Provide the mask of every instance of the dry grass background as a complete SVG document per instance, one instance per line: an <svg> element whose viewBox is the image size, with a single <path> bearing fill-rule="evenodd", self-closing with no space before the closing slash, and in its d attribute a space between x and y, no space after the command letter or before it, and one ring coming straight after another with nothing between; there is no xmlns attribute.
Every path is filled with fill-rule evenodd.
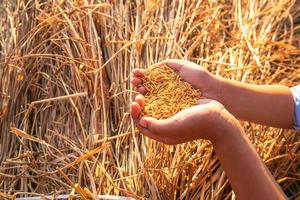
<svg viewBox="0 0 300 200"><path fill-rule="evenodd" d="M13 194L19 197L43 194L63 194L73 192L72 184L77 183L82 187L86 187L94 194L109 194L129 196L136 198L165 199L236 199L209 142L202 140L176 146L166 146L146 138L136 132L129 114L129 104L135 94L130 84L131 72L133 68L144 68L167 58L182 58L194 61L218 75L248 83L265 84L277 83L292 86L300 83L300 2L292 0L242 0L222 1L206 0L200 1L158 0L112 1L88 0L44 0L1 0L0 36L1 41L0 88L0 133L0 193ZM244 127L251 140L276 179L291 199L299 197L300 185L299 132L266 127L254 124L243 122ZM72 183L68 182L62 173L66 174Z"/></svg>

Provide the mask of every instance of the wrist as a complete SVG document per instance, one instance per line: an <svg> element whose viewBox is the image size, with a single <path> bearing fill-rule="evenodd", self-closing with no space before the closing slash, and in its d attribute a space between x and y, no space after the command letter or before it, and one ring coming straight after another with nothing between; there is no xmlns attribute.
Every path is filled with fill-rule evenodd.
<svg viewBox="0 0 300 200"><path fill-rule="evenodd" d="M215 125L212 132L213 133L211 138L210 139L210 140L214 146L217 145L224 145L225 142L226 144L226 141L232 141L235 136L242 134L243 130L237 119L232 116L227 110L223 108L214 119Z"/></svg>
<svg viewBox="0 0 300 200"><path fill-rule="evenodd" d="M223 103L222 100L222 96L220 91L221 91L225 84L225 79L224 79L221 77L219 77L210 73L208 73L206 77L205 76L204 81L202 85L202 96L208 99L212 99L217 101L221 103Z"/></svg>

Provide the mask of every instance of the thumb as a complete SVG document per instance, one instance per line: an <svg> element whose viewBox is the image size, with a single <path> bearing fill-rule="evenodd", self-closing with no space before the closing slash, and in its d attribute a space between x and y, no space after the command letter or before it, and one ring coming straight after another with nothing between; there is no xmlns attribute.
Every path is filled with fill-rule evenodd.
<svg viewBox="0 0 300 200"><path fill-rule="evenodd" d="M203 99L199 99L197 103L199 104L197 105L202 105L210 103L214 100L210 99L205 99L201 98Z"/></svg>
<svg viewBox="0 0 300 200"><path fill-rule="evenodd" d="M184 65L185 61L184 60L174 59L169 59L165 60L156 64L157 65L166 65L171 68L175 70L176 71L180 71L180 70Z"/></svg>
<svg viewBox="0 0 300 200"><path fill-rule="evenodd" d="M176 124L173 119L169 118L171 119L158 120L154 118L150 117L142 117L139 122L140 126L141 126L146 129L155 134L162 136L167 136L175 130L175 126Z"/></svg>
<svg viewBox="0 0 300 200"><path fill-rule="evenodd" d="M223 108L223 105L217 101L212 99L201 99L198 101L198 105L207 105L211 104L219 106L221 108Z"/></svg>

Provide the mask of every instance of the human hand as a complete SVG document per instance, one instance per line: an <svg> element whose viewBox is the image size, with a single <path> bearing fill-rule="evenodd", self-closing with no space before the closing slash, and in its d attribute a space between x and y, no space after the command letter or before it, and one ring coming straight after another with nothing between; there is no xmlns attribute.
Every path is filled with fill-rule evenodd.
<svg viewBox="0 0 300 200"><path fill-rule="evenodd" d="M216 142L222 136L230 132L230 127L238 124L237 120L228 112L224 108L220 103L209 99L204 99L200 100L198 105L185 109L168 119L160 120L150 117L141 117L141 111L144 105L143 95L138 95L135 99L131 106L131 115L138 129L146 136L166 144L174 145L198 139L207 139Z"/></svg>
<svg viewBox="0 0 300 200"><path fill-rule="evenodd" d="M204 139L214 140L219 131L220 133L225 121L230 121L237 122L232 115L227 112L220 103L210 100L201 100L199 105L183 110L172 117L164 120L159 120L149 117L144 117L140 119L140 115L145 103L142 96L147 92L142 83L142 79L146 72L142 69L136 69L133 73L134 77L131 82L137 88L138 92L142 94L137 96L131 107L131 114L139 130L149 137L167 144L177 144L201 138ZM202 96L209 95L210 88L209 87L213 85L216 77L203 68L196 64L188 61L171 59L173 60L167 60L157 64L158 65L164 64L175 70L185 81L189 82L192 86L201 90L202 92Z"/></svg>
<svg viewBox="0 0 300 200"><path fill-rule="evenodd" d="M202 96L206 98L210 98L214 97L217 92L218 81L217 77L212 74L205 69L198 65L192 62L186 60L170 59L161 62L155 65L162 65L164 64L173 69L187 82L191 84L194 88L199 89L201 90ZM145 71L142 69L136 69L133 73L134 76L131 82L137 89L139 93L143 94L143 95L147 92L145 88L142 84L142 78L144 77Z"/></svg>
<svg viewBox="0 0 300 200"><path fill-rule="evenodd" d="M286 197L258 155L239 123L221 104L216 101L208 99L201 99L198 105L183 110L168 119L158 120L151 117L141 117L141 112L145 103L142 96L138 94L131 106L131 115L139 130L145 135L166 144L174 145L197 139L207 139L211 141L215 151L238 198L245 199L285 199ZM186 61L181 61L175 60L175 63L170 65L170 60L168 66L176 70L183 79L202 91L203 97L210 97L211 94L218 94L218 89L217 85L222 85L223 90L224 84L211 74L197 65ZM143 95L147 92L142 84L143 70L135 70L132 83L138 90ZM226 85L233 85L231 89L236 88L240 89L239 83ZM232 98L228 98L232 103L237 104ZM239 104L244 103L241 100ZM247 108L248 106L241 106Z"/></svg>

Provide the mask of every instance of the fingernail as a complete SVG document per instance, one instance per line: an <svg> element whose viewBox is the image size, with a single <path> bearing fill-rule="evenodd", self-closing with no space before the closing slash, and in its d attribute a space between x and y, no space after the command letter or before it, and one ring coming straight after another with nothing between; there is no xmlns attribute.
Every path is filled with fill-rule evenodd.
<svg viewBox="0 0 300 200"><path fill-rule="evenodd" d="M147 121L145 119L141 118L139 122L139 125L143 127L143 128L147 128Z"/></svg>

